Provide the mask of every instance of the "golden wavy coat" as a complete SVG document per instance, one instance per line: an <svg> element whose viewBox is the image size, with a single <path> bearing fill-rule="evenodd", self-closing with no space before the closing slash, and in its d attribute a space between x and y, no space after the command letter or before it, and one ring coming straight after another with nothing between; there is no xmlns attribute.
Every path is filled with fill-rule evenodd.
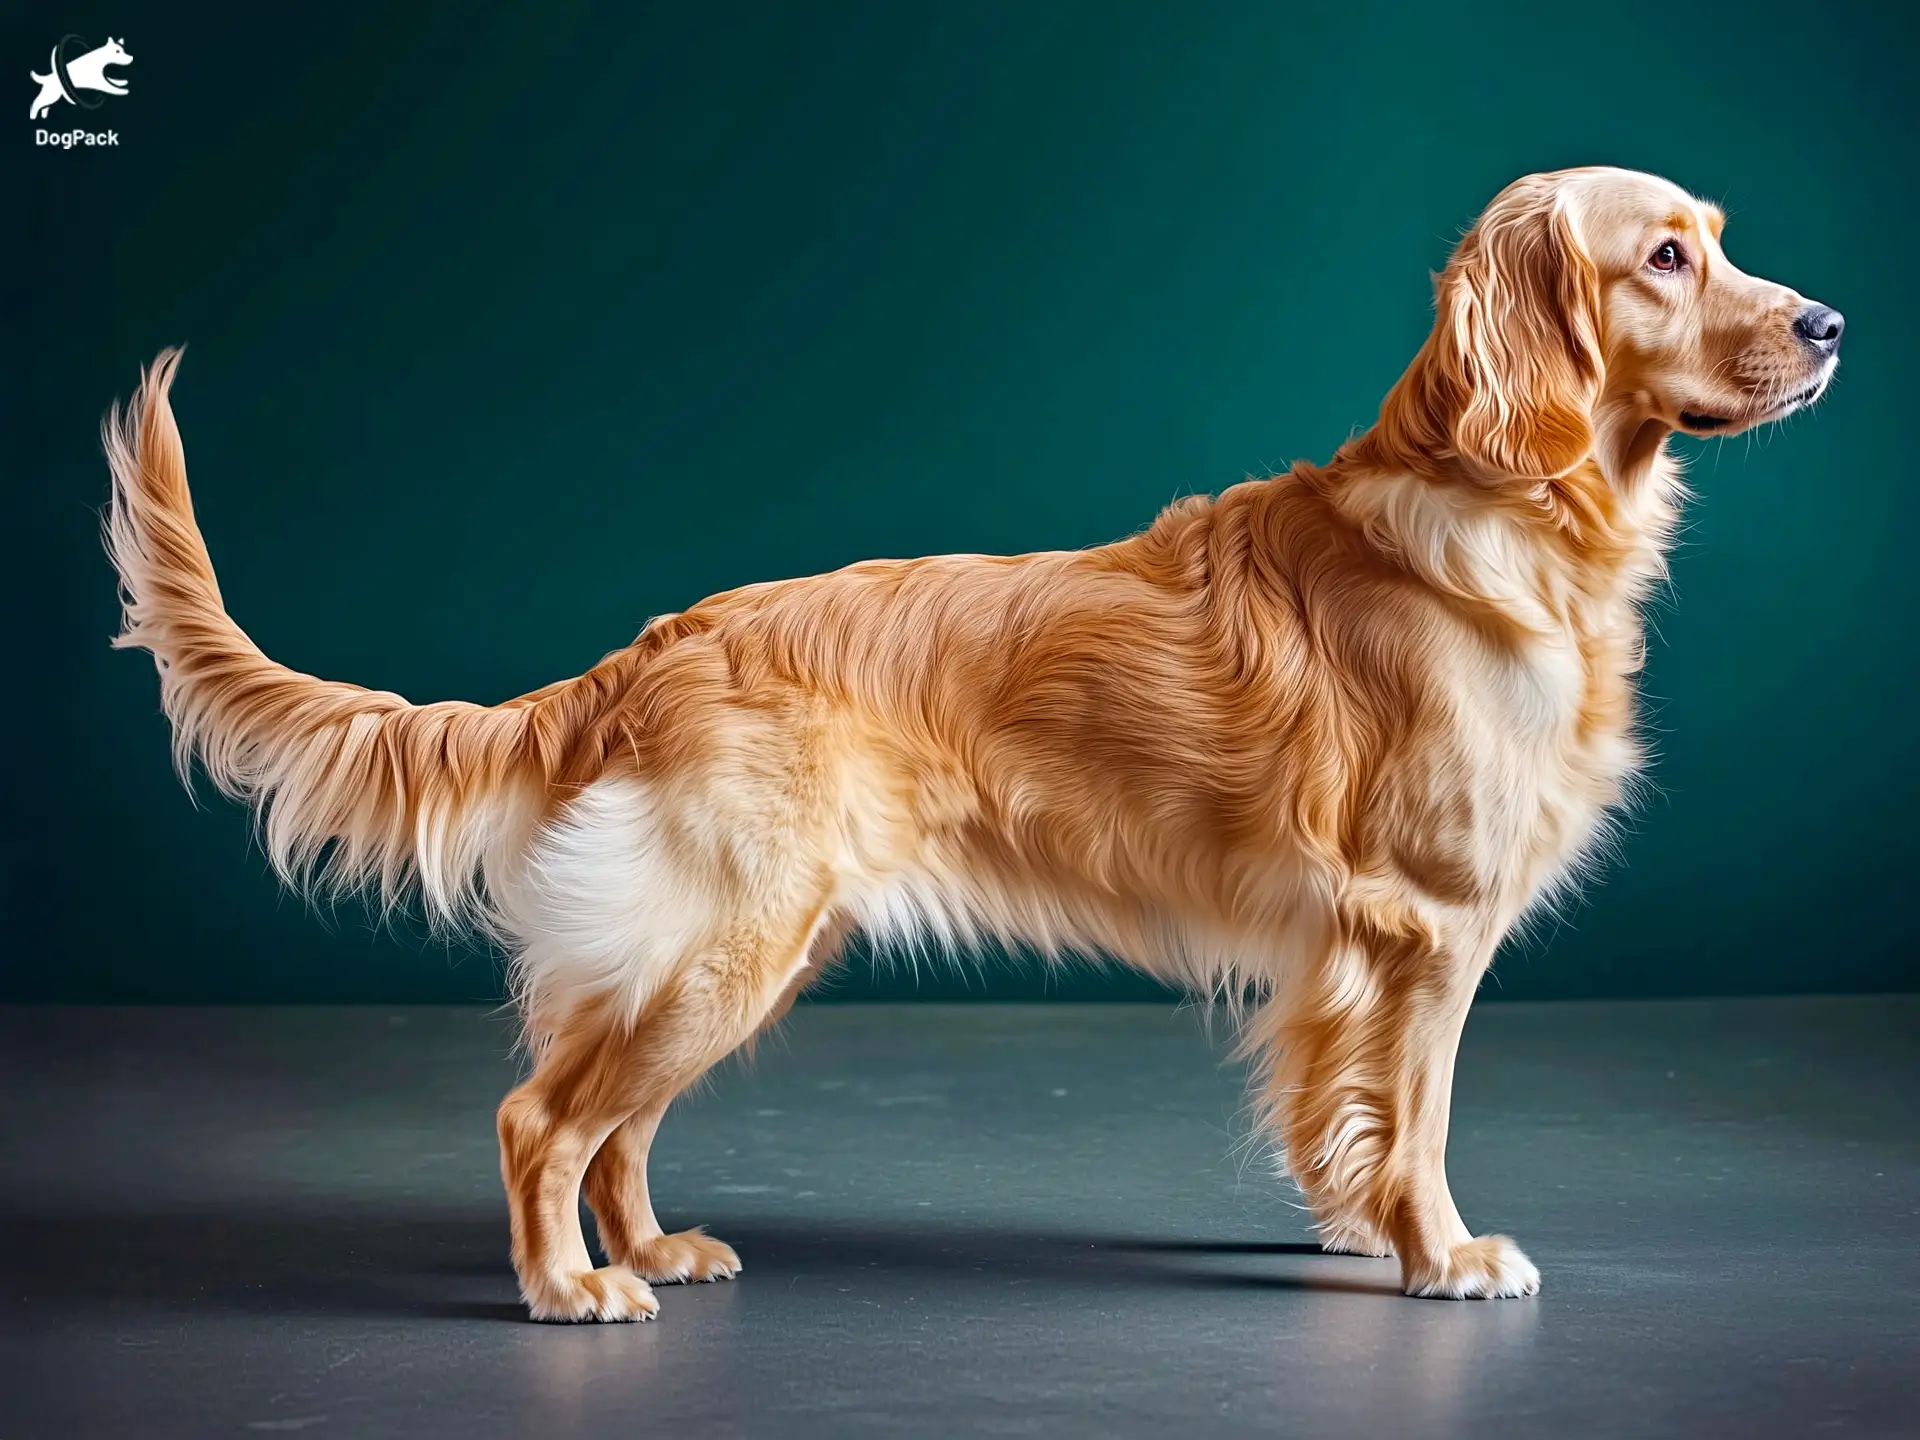
<svg viewBox="0 0 1920 1440"><path fill-rule="evenodd" d="M1734 268L1719 248L1720 213L1653 176L1587 168L1525 178L1497 196L1438 277L1436 327L1369 430L1317 465L1174 505L1138 536L1083 552L882 562L726 593L662 620L585 674L500 706L424 705L300 674L267 659L226 614L193 513L168 392L179 357L164 353L105 434L114 485L107 540L124 589L124 645L154 653L179 756L261 810L267 849L283 876L419 896L435 918L479 927L508 945L536 1066L498 1114L516 1271L539 1319L638 1319L658 1308L648 1283L731 1276L738 1257L699 1231L665 1235L648 1199L646 1150L671 1099L783 1011L855 929L898 941L1017 940L1051 954L1099 952L1228 1001L1241 1021L1261 1114L1332 1248L1398 1256L1409 1293L1462 1297L1530 1294L1538 1272L1505 1236L1473 1237L1452 1203L1443 1168L1453 1057L1472 994L1504 934L1577 864L1636 768L1632 679L1644 652L1639 606L1660 575L1681 489L1667 434L1735 432L1816 399L1837 362L1839 316ZM594 1267L576 1213L583 1183L610 1265Z"/></svg>

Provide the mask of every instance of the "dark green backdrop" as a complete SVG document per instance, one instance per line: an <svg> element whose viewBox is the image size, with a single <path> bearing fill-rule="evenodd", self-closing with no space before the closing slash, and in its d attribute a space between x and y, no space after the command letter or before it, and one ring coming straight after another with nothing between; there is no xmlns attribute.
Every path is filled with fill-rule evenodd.
<svg viewBox="0 0 1920 1440"><path fill-rule="evenodd" d="M1782 431L1693 450L1699 498L1647 676L1661 787L1580 909L1503 957L1494 994L1521 997L1909 988L1917 980L1908 900L1915 868L1913 350L1916 210L1912 38L1901 7L1734 2L1602 10L1515 3L775 5L108 6L81 0L12 14L7 360L8 864L0 999L429 999L496 995L495 962L374 930L353 910L322 923L276 891L232 806L193 810L171 778L150 663L106 650L116 607L96 541L98 415L162 343L191 343L178 397L202 516L232 611L271 654L299 667L424 698L500 699L585 666L645 623L718 588L885 555L1081 546L1136 529L1167 499L1326 453L1372 413L1428 326L1429 271L1491 193L1522 171L1601 161L1657 170L1726 204L1734 258L1846 310L1846 362L1830 401ZM32 146L25 72L64 33L125 38L132 93L76 121L119 131L117 150L57 153ZM836 994L1149 994L1103 977L874 973L859 966Z"/></svg>

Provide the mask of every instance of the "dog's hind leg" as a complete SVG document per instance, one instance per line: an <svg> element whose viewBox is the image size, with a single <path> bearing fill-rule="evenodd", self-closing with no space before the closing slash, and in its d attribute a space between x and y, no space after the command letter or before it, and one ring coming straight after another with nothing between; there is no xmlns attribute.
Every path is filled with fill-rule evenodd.
<svg viewBox="0 0 1920 1440"><path fill-rule="evenodd" d="M650 1282L687 1283L732 1278L741 1269L739 1258L730 1246L696 1228L667 1235L653 1211L648 1185L647 1156L665 1110L661 1105L633 1115L616 1128L594 1158L586 1174L584 1196L595 1217L601 1247L612 1264L626 1267Z"/></svg>
<svg viewBox="0 0 1920 1440"><path fill-rule="evenodd" d="M649 1249L652 1210L645 1194L644 1168L632 1166L672 1098L754 1033L804 968L819 919L817 913L790 924L743 921L724 940L678 967L632 1018L616 1012L611 1002L590 1003L549 1030L535 1073L503 1101L499 1114L502 1167L512 1219L514 1267L531 1314L542 1320L625 1320L650 1318L658 1304L633 1260L668 1274L684 1259L715 1270L739 1265L729 1249L712 1240ZM610 1200L609 1180L598 1187L609 1213L620 1213L608 1251L616 1263L596 1270L589 1257L578 1213L579 1191L591 1161L611 1135L638 1117L645 1117L620 1145L618 1175L624 1209Z"/></svg>
<svg viewBox="0 0 1920 1440"><path fill-rule="evenodd" d="M687 1283L732 1278L743 1267L733 1248L697 1228L666 1234L653 1209L647 1171L649 1150L672 1096L630 1116L614 1130L588 1165L583 1194L594 1215L601 1248L612 1264L626 1267L654 1283ZM807 963L796 973L755 1029L761 1034L781 1020L804 988L836 959L850 928L837 920L824 926L810 946Z"/></svg>

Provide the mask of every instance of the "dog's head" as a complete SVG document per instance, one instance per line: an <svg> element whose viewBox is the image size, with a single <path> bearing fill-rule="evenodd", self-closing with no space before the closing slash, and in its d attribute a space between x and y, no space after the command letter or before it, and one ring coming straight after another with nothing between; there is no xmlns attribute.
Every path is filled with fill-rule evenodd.
<svg viewBox="0 0 1920 1440"><path fill-rule="evenodd" d="M1593 168L1528 176L1500 193L1460 243L1438 280L1436 328L1407 380L1390 399L1384 421L1425 452L1448 451L1483 480L1555 478L1587 460L1646 453L1670 430L1724 436L1786 415L1818 398L1835 370L1843 322L1839 312L1735 268L1721 248L1722 214L1663 179L1624 170Z"/></svg>
<svg viewBox="0 0 1920 1440"><path fill-rule="evenodd" d="M124 85L124 80L120 77L106 77L104 71L109 68L132 64L133 58L125 49L121 41L113 37L109 37L106 43L90 53L88 59L98 58L98 69L102 72L102 78L112 85Z"/></svg>

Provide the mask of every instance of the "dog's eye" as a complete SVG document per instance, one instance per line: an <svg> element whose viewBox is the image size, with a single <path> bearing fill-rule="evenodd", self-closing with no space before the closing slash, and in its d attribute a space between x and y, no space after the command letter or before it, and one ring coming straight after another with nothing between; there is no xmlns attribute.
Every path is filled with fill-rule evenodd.
<svg viewBox="0 0 1920 1440"><path fill-rule="evenodd" d="M1652 254L1647 262L1651 269L1661 272L1672 272L1680 268L1682 257L1680 250L1674 242L1669 241L1661 244Z"/></svg>

